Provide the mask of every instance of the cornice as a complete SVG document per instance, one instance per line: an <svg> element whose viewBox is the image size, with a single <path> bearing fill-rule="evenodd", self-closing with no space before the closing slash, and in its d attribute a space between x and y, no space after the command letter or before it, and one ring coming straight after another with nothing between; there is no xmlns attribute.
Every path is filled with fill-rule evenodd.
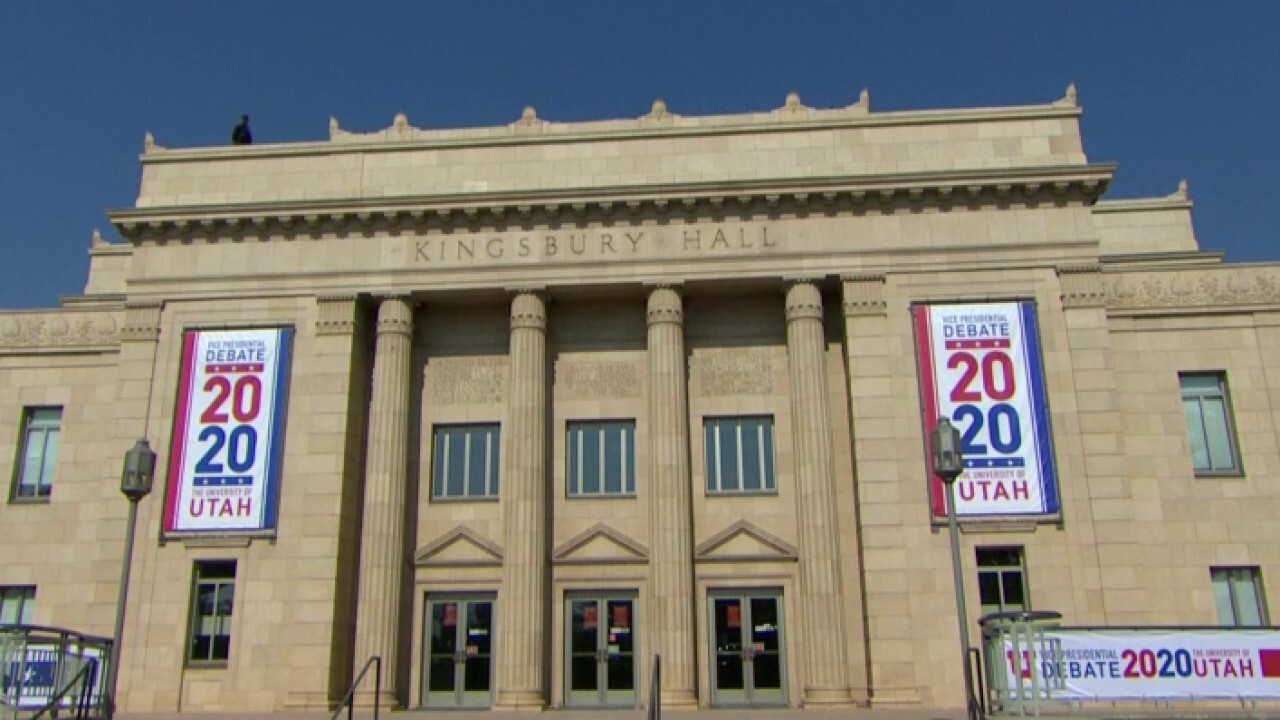
<svg viewBox="0 0 1280 720"><path fill-rule="evenodd" d="M254 236L263 237L286 232L315 234L346 229L367 231L379 226L500 228L515 223L581 221L647 213L721 216L795 212L851 213L908 211L925 206L1036 204L1043 202L1079 202L1093 205L1105 191L1116 167L1113 163L1000 169L634 186L586 187L515 193L460 193L333 201L250 203L115 209L107 213L119 233L132 242Z"/></svg>
<svg viewBox="0 0 1280 720"><path fill-rule="evenodd" d="M1077 118L1083 113L1072 98L1041 105L871 112L865 92L858 102L844 107L819 109L802 105L797 97L789 96L783 106L770 111L728 115L688 116L670 113L662 101L656 101L649 113L635 118L565 123L544 121L527 107L518 120L505 125L447 129L424 129L413 127L401 112L385 130L363 133L341 130L334 118L330 120L328 140L304 142L192 148L165 148L147 132L140 160L145 164L156 164L250 158L268 158L405 151L420 149L463 149L496 146L575 143L640 139L822 131L826 130L1048 119Z"/></svg>

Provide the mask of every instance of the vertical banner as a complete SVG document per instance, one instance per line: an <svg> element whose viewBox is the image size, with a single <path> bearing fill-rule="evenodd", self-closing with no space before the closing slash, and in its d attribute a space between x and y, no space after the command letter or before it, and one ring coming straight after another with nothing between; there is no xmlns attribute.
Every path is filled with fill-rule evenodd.
<svg viewBox="0 0 1280 720"><path fill-rule="evenodd" d="M166 532L215 532L269 530L275 528L293 334L293 327L255 330L185 332L170 455L164 528Z"/></svg>
<svg viewBox="0 0 1280 720"><path fill-rule="evenodd" d="M913 309L925 436L927 440L940 417L946 416L961 433L964 472L956 481L957 515L984 516L1052 514L1059 512L1059 506L1035 306L1031 301L961 305L915 305ZM932 511L935 516L946 516L944 486L930 471L929 482ZM927 457L927 467L932 467L932 457ZM926 441L926 456L932 452Z"/></svg>

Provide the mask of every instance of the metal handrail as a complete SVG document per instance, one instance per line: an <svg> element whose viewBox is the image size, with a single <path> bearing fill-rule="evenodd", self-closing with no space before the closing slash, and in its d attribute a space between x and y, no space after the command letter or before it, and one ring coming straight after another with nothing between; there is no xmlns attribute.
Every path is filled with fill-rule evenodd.
<svg viewBox="0 0 1280 720"><path fill-rule="evenodd" d="M46 712L55 711L60 707L63 698L76 686L78 681L80 685L80 696L74 707L77 720L87 717L86 712L88 708L94 682L96 678L96 662L87 662L81 668L47 703L32 715L31 720L39 720Z"/></svg>
<svg viewBox="0 0 1280 720"><path fill-rule="evenodd" d="M373 720L377 720L379 715L381 678L381 657L376 655L369 658L343 698L335 709L329 720L336 720L341 714L344 704L346 707L348 720L352 720L354 716L354 694L368 672L370 666L374 666L375 674L374 707Z"/></svg>
<svg viewBox="0 0 1280 720"><path fill-rule="evenodd" d="M660 697L661 683L661 671L660 654L654 654L653 667L650 684L649 705L647 714L646 716L647 720L661 720L661 701Z"/></svg>

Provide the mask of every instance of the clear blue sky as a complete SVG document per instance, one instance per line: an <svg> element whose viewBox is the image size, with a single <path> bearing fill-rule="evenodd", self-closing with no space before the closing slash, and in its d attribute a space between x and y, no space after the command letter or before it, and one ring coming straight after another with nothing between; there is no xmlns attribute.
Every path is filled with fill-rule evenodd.
<svg viewBox="0 0 1280 720"><path fill-rule="evenodd" d="M420 127L504 124L515 120L526 103L550 120L632 117L645 113L656 96L682 115L774 109L792 89L810 106L847 105L869 86L873 110L1044 103L1058 98L1073 80L1079 87L1086 150L1091 160L1120 163L1107 197L1164 195L1188 178L1201 247L1226 250L1228 261L1275 260L1280 192L1280 2L1113 2L1039 3L729 1L429 2L32 2L0 0L0 308L51 306L84 288L90 233L95 226L114 239L103 210L132 205L137 193L144 130L169 147L223 144L240 113L249 113L258 143L323 139L331 114L347 129L386 128L398 110Z"/></svg>

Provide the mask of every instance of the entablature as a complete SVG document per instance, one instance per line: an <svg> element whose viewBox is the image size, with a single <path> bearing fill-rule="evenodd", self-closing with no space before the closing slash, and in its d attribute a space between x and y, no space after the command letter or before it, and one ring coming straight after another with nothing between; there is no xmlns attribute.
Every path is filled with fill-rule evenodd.
<svg viewBox="0 0 1280 720"><path fill-rule="evenodd" d="M256 237L264 239L286 232L306 234L340 231L367 232L376 228L437 227L504 228L563 223L608 222L611 217L649 213L742 218L808 213L843 214L909 212L931 207L1035 206L1041 203L1094 205L1105 191L1116 167L1113 163L1048 167L719 182L637 187L582 187L518 193L459 193L335 201L281 202L115 209L107 213L117 230L130 242Z"/></svg>

